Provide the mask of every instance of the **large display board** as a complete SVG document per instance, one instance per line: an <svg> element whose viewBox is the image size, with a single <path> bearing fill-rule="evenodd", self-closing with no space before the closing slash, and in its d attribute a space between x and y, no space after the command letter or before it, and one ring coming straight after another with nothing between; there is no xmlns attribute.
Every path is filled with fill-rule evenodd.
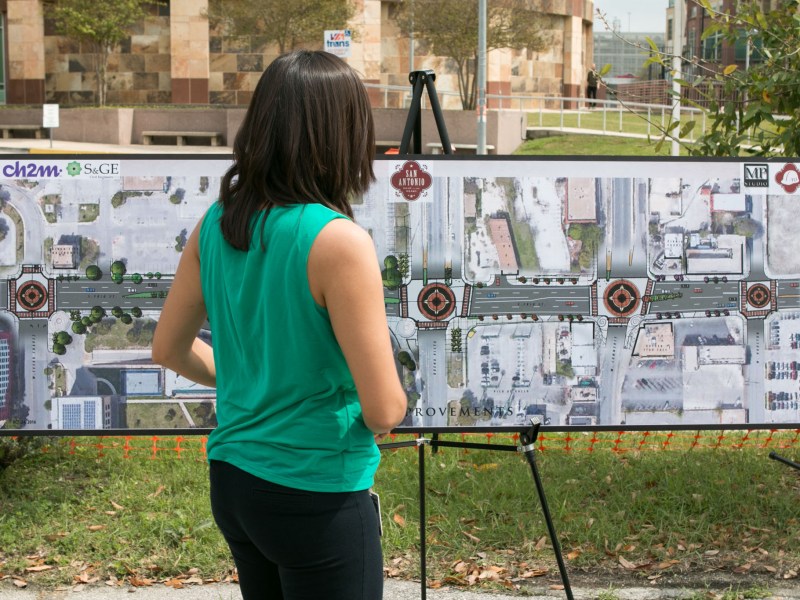
<svg viewBox="0 0 800 600"><path fill-rule="evenodd" d="M800 165L794 160L471 159L393 156L376 161L377 181L354 208L357 221L372 234L384 271L386 309L399 373L409 397L409 413L402 427L464 430L518 427L538 415L547 427L602 428L795 426L800 420L800 241L796 219L800 205ZM205 429L215 426L215 391L192 383L151 362L149 344L187 235L216 196L228 159L201 157L72 156L55 159L25 155L0 158L0 419L5 433L22 432Z"/></svg>

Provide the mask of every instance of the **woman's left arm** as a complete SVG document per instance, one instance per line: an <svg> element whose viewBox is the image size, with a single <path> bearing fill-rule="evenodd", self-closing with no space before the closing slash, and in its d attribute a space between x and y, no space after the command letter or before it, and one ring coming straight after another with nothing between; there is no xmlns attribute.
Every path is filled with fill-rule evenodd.
<svg viewBox="0 0 800 600"><path fill-rule="evenodd" d="M207 315L203 297L200 277L199 236L202 219L192 233L184 249L171 287L160 315L154 336L152 348L153 361L166 367L191 380L206 386L216 387L216 377L212 347L196 337Z"/></svg>

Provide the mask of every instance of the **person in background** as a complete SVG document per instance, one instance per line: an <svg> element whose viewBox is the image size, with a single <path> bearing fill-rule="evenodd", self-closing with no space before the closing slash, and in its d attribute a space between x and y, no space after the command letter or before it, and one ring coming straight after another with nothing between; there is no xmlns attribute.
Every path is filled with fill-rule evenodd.
<svg viewBox="0 0 800 600"><path fill-rule="evenodd" d="M592 103L588 103L588 108L596 108L596 101L598 88L599 76L596 70L596 65L593 63L587 75L587 86L586 91L587 99L591 99Z"/></svg>
<svg viewBox="0 0 800 600"><path fill-rule="evenodd" d="M374 128L368 95L356 73L343 60L324 52L299 51L280 56L263 72L234 143L234 162L221 181L220 200L209 209L188 239L155 333L151 355L156 362L192 380L217 389L217 426L208 437L212 513L233 554L244 599L381 600L383 574L378 515L369 491L380 459L376 442L405 418L407 401L396 370L385 313L382 279L374 246L367 232L353 222L350 199L363 194L373 180ZM211 326L213 349L196 337L207 318Z"/></svg>

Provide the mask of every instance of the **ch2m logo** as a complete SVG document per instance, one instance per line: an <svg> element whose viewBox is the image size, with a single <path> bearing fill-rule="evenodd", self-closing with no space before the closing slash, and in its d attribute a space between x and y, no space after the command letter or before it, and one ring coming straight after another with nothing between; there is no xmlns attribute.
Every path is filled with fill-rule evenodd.
<svg viewBox="0 0 800 600"><path fill-rule="evenodd" d="M2 176L10 178L52 178L59 177L63 171L56 165L44 165L31 162L27 163L23 163L18 160L13 163L8 163L2 166Z"/></svg>

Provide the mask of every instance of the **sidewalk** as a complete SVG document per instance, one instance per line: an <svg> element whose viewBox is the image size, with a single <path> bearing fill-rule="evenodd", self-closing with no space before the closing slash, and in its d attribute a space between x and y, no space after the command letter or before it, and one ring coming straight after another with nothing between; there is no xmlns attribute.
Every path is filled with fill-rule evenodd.
<svg viewBox="0 0 800 600"><path fill-rule="evenodd" d="M135 588L128 586L113 588L102 585L80 586L74 589L52 590L16 590L4 582L0 586L0 600L121 600L125 599L146 600L242 600L236 584L214 584L189 586L178 590L162 585ZM601 597L607 600L698 600L718 598L758 598L762 600L800 600L800 587L789 588L776 586L763 595L744 595L749 589L733 590L730 596L723 596L724 592L719 590L716 596L708 588L692 589L680 588L630 587L624 589L608 588L572 588L574 598L578 600L593 600ZM455 588L428 589L425 596L431 600L519 600L523 598L531 600L553 600L567 598L563 590L549 590L547 585L534 587L530 596L521 591L513 595L488 592L478 592ZM383 600L415 600L421 598L420 583L391 579L386 581Z"/></svg>
<svg viewBox="0 0 800 600"><path fill-rule="evenodd" d="M0 154L48 154L81 153L136 154L203 154L232 155L232 148L228 146L212 146L142 145L138 144L124 145L119 145L53 140L52 145L49 139L20 139L0 139Z"/></svg>

